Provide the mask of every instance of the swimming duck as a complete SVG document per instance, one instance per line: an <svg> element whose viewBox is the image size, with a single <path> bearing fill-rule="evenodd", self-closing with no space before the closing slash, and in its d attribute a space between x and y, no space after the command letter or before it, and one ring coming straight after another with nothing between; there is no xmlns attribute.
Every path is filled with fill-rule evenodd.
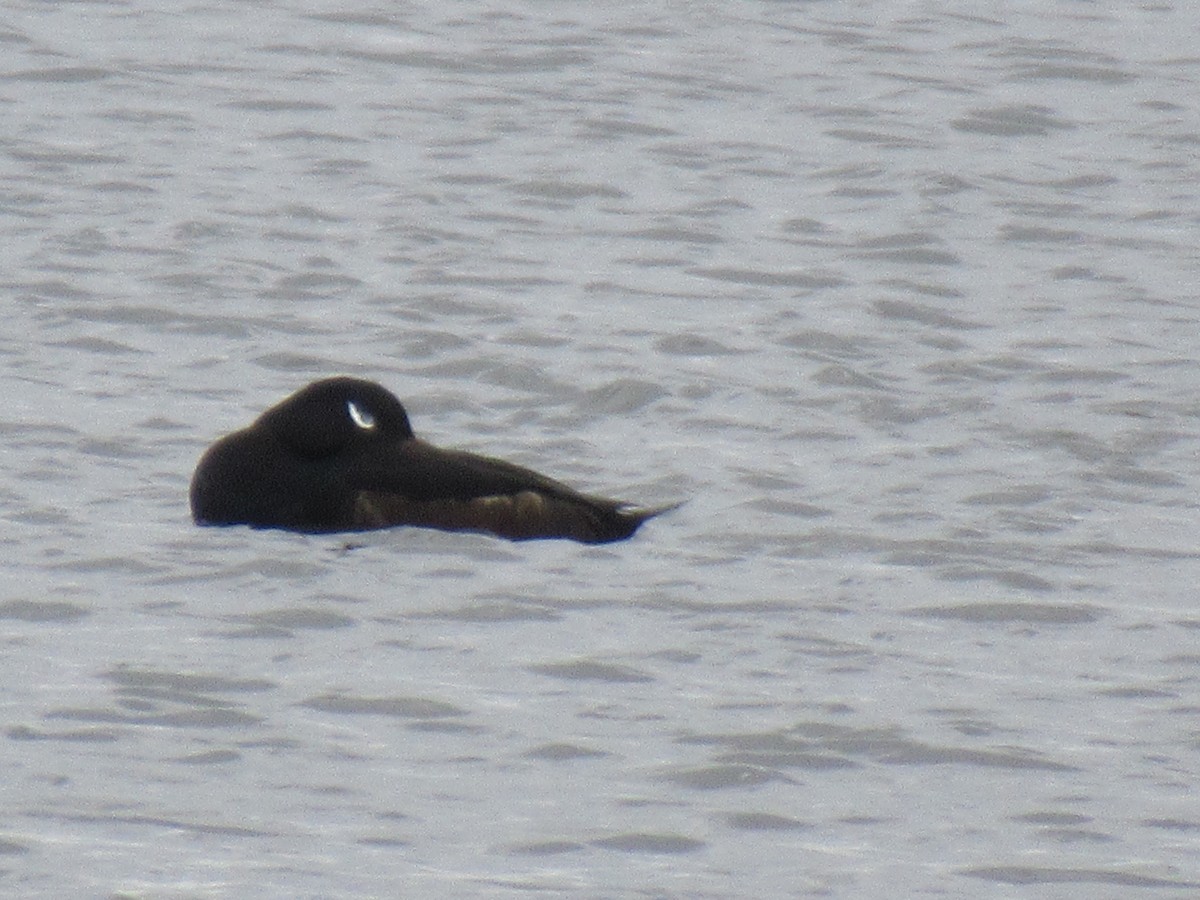
<svg viewBox="0 0 1200 900"><path fill-rule="evenodd" d="M204 525L245 525L313 533L366 530L406 525L454 531L484 532L512 540L563 538L588 543L604 543L627 539L649 518L674 507L642 508L619 501L586 495L548 477L512 463L463 451L437 448L415 436L402 403L380 384L342 375L314 382L263 413L251 426L220 439L201 457L190 484L190 505L195 522Z"/></svg>

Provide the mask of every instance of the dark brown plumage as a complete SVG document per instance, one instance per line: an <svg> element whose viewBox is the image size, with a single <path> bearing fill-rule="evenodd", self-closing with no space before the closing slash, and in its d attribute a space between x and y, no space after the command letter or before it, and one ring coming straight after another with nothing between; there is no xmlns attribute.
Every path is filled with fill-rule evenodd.
<svg viewBox="0 0 1200 900"><path fill-rule="evenodd" d="M251 426L219 440L202 456L191 482L190 503L196 523L208 525L247 525L307 532L356 531L406 525L457 531L487 532L511 540L565 538L588 543L605 543L629 538L644 521L672 507L638 508L622 502L585 495L539 473L504 461L462 451L439 449L415 437L401 401L377 383L348 377L337 377L315 382L263 413Z"/></svg>

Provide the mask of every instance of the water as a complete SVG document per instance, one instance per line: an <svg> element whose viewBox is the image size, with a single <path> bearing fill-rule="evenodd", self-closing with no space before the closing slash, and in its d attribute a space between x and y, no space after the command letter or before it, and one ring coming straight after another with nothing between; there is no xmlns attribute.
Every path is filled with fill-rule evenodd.
<svg viewBox="0 0 1200 900"><path fill-rule="evenodd" d="M0 215L3 298L0 498L4 693L2 883L13 896L1188 897L1200 889L1200 817L1197 813L1197 415L1197 13L1182 5L704 4L445 4L405 7L211 4L173 12L140 4L11 5L0 23ZM340 371L377 379L401 396L423 437L517 460L594 491L648 503L689 501L624 544L600 548L399 530L354 540L192 527L184 504L189 473L206 445L310 380Z"/></svg>

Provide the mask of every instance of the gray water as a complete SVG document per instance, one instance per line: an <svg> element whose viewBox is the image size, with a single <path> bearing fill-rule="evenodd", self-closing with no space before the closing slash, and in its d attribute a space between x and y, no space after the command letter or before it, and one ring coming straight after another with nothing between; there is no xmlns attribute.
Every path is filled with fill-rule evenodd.
<svg viewBox="0 0 1200 900"><path fill-rule="evenodd" d="M508 3L422 5L13 3L0 14L0 513L2 517L0 886L10 897L1182 897L1200 893L1200 639L1198 526L1200 7L1183 3ZM310 380L340 371L378 380L402 397L421 436L531 465L585 489L643 503L688 502L624 543L600 548L400 529L344 540L191 525L186 485L202 449Z"/></svg>

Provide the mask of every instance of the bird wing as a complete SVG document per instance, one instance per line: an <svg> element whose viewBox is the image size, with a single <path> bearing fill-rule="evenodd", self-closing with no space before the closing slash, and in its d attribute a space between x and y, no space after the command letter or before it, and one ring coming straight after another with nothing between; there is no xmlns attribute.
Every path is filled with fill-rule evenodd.
<svg viewBox="0 0 1200 900"><path fill-rule="evenodd" d="M486 532L514 540L542 538L568 538L593 544L626 538L653 512L627 508L628 503L585 495L549 477L506 461L461 451L440 449L418 439L409 439L365 455L356 465L350 486L356 490L353 517L356 528L376 528L404 524L443 529Z"/></svg>

